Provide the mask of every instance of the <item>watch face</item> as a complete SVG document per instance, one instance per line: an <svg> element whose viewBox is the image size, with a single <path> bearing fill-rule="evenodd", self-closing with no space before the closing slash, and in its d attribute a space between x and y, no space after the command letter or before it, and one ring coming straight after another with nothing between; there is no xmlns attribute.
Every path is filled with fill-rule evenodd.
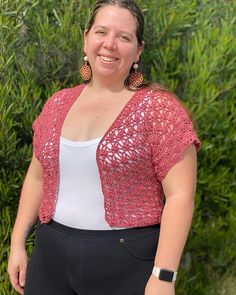
<svg viewBox="0 0 236 295"><path fill-rule="evenodd" d="M165 270L166 269L162 269L160 270L159 279L164 281L171 282L173 281L173 277L174 273L173 271Z"/></svg>

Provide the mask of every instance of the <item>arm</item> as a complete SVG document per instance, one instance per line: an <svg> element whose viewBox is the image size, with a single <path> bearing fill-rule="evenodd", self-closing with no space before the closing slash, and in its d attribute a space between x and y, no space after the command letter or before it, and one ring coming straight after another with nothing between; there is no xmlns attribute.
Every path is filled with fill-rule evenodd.
<svg viewBox="0 0 236 295"><path fill-rule="evenodd" d="M28 259L25 248L26 240L30 230L37 220L37 215L40 202L40 198L42 189L42 170L41 165L37 158L33 155L28 171L25 178L22 190L16 219L11 238L11 243L10 254L8 264L8 271L10 279L12 285L19 293L23 294L23 289L25 282L25 278L27 266Z"/></svg>
<svg viewBox="0 0 236 295"><path fill-rule="evenodd" d="M180 260L190 227L194 208L194 199L196 184L196 166L197 168L196 159L196 148L191 144L185 151L182 159L171 168L164 179L162 183L166 201L162 217L160 235L155 261L155 265L158 267L177 271ZM161 281L152 274L146 286L145 295L175 295L174 287L174 283L170 283Z"/></svg>

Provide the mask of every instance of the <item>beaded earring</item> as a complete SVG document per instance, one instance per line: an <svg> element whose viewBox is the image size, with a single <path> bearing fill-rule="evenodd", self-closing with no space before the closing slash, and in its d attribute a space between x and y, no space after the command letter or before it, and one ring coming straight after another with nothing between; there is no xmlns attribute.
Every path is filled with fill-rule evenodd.
<svg viewBox="0 0 236 295"><path fill-rule="evenodd" d="M139 66L136 61L133 66L133 67L135 71L130 74L128 78L128 83L131 88L136 88L142 85L144 79L142 74L139 72L138 71Z"/></svg>
<svg viewBox="0 0 236 295"><path fill-rule="evenodd" d="M82 65L80 69L80 74L83 80L85 81L89 81L91 79L92 75L92 71L90 65L88 63L88 58L89 57L85 56L84 57L85 64Z"/></svg>

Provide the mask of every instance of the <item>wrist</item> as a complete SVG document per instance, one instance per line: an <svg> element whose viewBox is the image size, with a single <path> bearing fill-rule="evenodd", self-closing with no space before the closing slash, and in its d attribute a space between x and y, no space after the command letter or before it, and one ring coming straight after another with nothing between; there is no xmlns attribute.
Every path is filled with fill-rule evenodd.
<svg viewBox="0 0 236 295"><path fill-rule="evenodd" d="M26 240L25 240L24 236L20 237L18 236L12 235L11 240L11 249L25 249L26 244Z"/></svg>
<svg viewBox="0 0 236 295"><path fill-rule="evenodd" d="M175 282L167 282L159 280L159 279L152 274L150 277L145 289L145 295L158 294L163 294L174 295L175 293Z"/></svg>
<svg viewBox="0 0 236 295"><path fill-rule="evenodd" d="M14 243L12 240L11 245L11 250L24 250L26 249L26 245L25 242L14 241Z"/></svg>
<svg viewBox="0 0 236 295"><path fill-rule="evenodd" d="M177 272L178 271L165 268L162 268L155 266L153 268L152 274L157 278L162 281L169 282L167 283L175 282L177 277Z"/></svg>

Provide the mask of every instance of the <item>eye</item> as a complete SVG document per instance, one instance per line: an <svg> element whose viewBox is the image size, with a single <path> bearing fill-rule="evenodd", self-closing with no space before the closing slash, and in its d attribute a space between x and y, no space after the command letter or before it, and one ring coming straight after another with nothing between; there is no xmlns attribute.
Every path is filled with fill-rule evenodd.
<svg viewBox="0 0 236 295"><path fill-rule="evenodd" d="M120 38L125 41L130 41L130 38L129 37L125 35L121 35Z"/></svg>
<svg viewBox="0 0 236 295"><path fill-rule="evenodd" d="M101 35L101 36L105 35L105 31L99 30L95 32L97 35Z"/></svg>

